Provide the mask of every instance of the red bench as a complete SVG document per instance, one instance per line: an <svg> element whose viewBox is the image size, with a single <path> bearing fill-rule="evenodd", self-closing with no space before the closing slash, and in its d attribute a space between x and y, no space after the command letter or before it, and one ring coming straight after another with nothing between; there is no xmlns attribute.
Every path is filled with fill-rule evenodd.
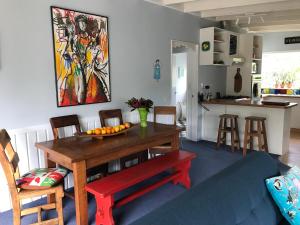
<svg viewBox="0 0 300 225"><path fill-rule="evenodd" d="M189 170L191 165L191 160L197 157L195 153L184 151L174 151L162 156L150 160L101 179L90 183L86 185L86 190L95 196L97 206L96 217L96 225L114 225L114 222L112 214L112 206L119 207L158 187L171 181L175 184L180 183L189 189L191 185L189 174ZM173 169L171 174L159 181L146 187L144 187L116 202L114 202L114 194L138 183L170 169Z"/></svg>

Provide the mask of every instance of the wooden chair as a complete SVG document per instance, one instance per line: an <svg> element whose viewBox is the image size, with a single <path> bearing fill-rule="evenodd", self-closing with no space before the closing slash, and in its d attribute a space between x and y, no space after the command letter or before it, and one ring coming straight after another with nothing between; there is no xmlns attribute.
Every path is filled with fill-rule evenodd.
<svg viewBox="0 0 300 225"><path fill-rule="evenodd" d="M71 126L75 126L76 132L80 134L81 130L79 119L77 115L65 115L67 116L63 116L50 118L50 122L52 129L54 137L54 139L59 139L59 128L61 128ZM108 163L101 165L94 168L89 169L87 172L87 176L90 177L100 173L103 175L101 176L106 176L108 172ZM73 198L74 197L72 194L66 193L66 196ZM48 167L54 167L55 165L56 164L49 165L47 164Z"/></svg>
<svg viewBox="0 0 300 225"><path fill-rule="evenodd" d="M173 120L172 125L176 126L176 107L174 106L155 106L154 109L154 122L157 123L157 117L160 115L168 115L173 116ZM171 144L172 143L167 143L167 144L160 146L156 146L149 149L150 157L152 158L169 152L172 151Z"/></svg>
<svg viewBox="0 0 300 225"><path fill-rule="evenodd" d="M121 109L113 109L111 110L100 110L99 113L100 121L102 126L107 126L107 119L109 119L118 118L120 124L123 124L123 119ZM138 164L147 160L148 160L148 150L145 150L145 151L127 156L120 159L120 170L127 168L126 164L135 160L137 161L137 165Z"/></svg>
<svg viewBox="0 0 300 225"><path fill-rule="evenodd" d="M63 225L63 215L62 198L64 195L63 189L61 185L47 189L31 190L25 190L17 188L16 183L16 179L21 177L20 176L19 170L18 166L19 160L18 154L14 150L11 144L9 135L6 130L2 129L0 132L0 162L4 171L8 184L9 189L10 191L13 209L13 225L21 225L21 217L30 214L37 213L38 217L38 222L31 225ZM30 208L22 209L22 200L45 195L49 195L50 194L55 195L55 203L47 204L42 205ZM51 210L56 208L58 217L53 219L42 221L42 210Z"/></svg>

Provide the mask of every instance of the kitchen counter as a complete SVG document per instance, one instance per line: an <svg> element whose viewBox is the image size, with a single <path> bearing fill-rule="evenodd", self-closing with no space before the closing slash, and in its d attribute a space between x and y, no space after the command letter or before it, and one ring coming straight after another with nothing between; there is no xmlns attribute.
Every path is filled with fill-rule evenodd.
<svg viewBox="0 0 300 225"><path fill-rule="evenodd" d="M264 98L267 97L265 98L270 97L278 97L281 98L279 97L288 98L300 98L300 95L294 95L280 94L264 94L262 95Z"/></svg>
<svg viewBox="0 0 300 225"><path fill-rule="evenodd" d="M250 99L239 99L235 100L227 99L211 99L213 100L203 102L203 104L212 104L229 105L247 106L253 107L257 107L272 108L290 108L294 107L298 105L298 103L290 103L290 104L286 106L272 105L266 105L261 103L261 101L257 102L255 102Z"/></svg>
<svg viewBox="0 0 300 225"><path fill-rule="evenodd" d="M252 116L260 116L266 118L266 122L267 136L269 148L269 152L278 155L283 155L289 151L289 143L291 123L291 118L292 110L297 108L298 103L291 103L287 106L269 105L265 105L260 102L254 102L249 99L239 99L235 100L227 99L213 99L202 103L205 108L202 108L202 126L201 139L209 141L216 142L219 123L219 116L222 114L233 114L238 115L239 132L241 147L243 147L245 121L245 117ZM255 137L254 150L258 150L258 145ZM227 144L230 145L230 138L227 138Z"/></svg>

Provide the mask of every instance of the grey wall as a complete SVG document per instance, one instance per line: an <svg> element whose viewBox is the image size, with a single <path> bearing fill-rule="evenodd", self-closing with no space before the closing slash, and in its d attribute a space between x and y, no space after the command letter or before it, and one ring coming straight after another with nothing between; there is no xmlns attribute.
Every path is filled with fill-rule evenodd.
<svg viewBox="0 0 300 225"><path fill-rule="evenodd" d="M9 129L30 126L47 123L49 117L74 113L84 117L97 115L97 111L101 109L118 107L126 109L125 101L132 96L152 98L155 104L169 104L171 91L170 66L170 40L174 39L197 43L199 38L199 28L212 25L205 21L201 21L196 17L178 12L173 10L148 3L142 0L75 0L71 1L55 0L42 1L38 0L0 0L0 95L1 109L0 126ZM102 15L109 16L112 99L110 103L60 108L56 107L56 96L50 11L51 5ZM157 83L153 78L153 63L158 57L161 61L162 69L162 79Z"/></svg>
<svg viewBox="0 0 300 225"><path fill-rule="evenodd" d="M267 33L263 34L263 52L282 51L300 50L300 44L291 44L285 45L284 43L284 39L285 37L289 37L300 36L300 32L270 32L272 33Z"/></svg>
<svg viewBox="0 0 300 225"><path fill-rule="evenodd" d="M199 90L201 87L201 83L205 85L209 85L210 86L210 90L213 95L213 99L216 95L216 92L220 92L222 96L226 94L226 72L227 74L226 68L228 67L220 66L199 66Z"/></svg>

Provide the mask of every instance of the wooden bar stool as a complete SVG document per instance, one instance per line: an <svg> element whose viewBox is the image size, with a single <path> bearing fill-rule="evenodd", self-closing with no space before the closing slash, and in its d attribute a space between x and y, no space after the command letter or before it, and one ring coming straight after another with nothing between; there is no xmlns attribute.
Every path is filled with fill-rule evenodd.
<svg viewBox="0 0 300 225"><path fill-rule="evenodd" d="M250 149L253 149L253 137L257 137L258 139L258 147L260 151L264 150L264 151L268 152L268 147L266 131L265 122L266 118L264 117L260 117L250 116L245 118L246 122L245 125L244 140L243 155L245 156L247 153L247 147L250 142ZM257 130L254 130L255 121L257 124Z"/></svg>
<svg viewBox="0 0 300 225"><path fill-rule="evenodd" d="M226 139L227 133L231 133L231 148L233 152L237 147L237 150L240 150L240 141L239 137L238 120L238 115L226 114L222 114L224 115L220 115L220 119L218 133L217 144L217 148L219 148L221 144L226 144ZM229 127L227 123L229 119Z"/></svg>

